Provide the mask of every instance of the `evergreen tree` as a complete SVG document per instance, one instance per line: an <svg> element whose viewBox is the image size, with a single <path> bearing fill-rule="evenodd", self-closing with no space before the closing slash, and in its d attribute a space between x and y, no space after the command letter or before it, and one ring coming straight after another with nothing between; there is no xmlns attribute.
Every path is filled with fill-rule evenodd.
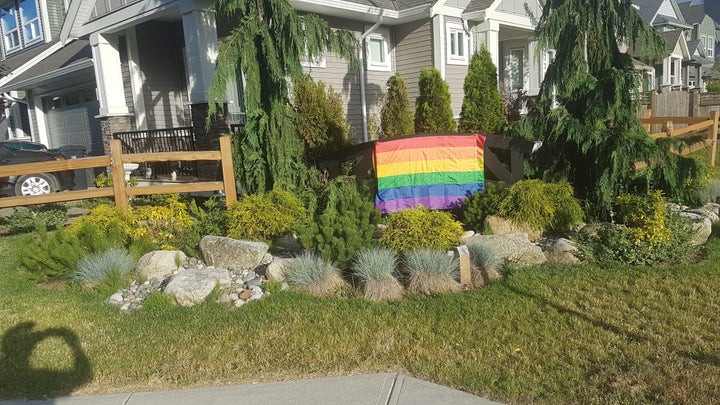
<svg viewBox="0 0 720 405"><path fill-rule="evenodd" d="M334 92L332 86L326 87L324 82L314 82L310 76L306 76L302 80L298 81L293 88L293 99L294 109L297 114L296 121L297 130L305 142L308 158L313 161L327 154L340 149L346 142L349 129L340 94Z"/></svg>
<svg viewBox="0 0 720 405"><path fill-rule="evenodd" d="M546 179L567 179L574 187L579 197L587 201L591 214L599 218L608 218L614 198L627 190L634 176L633 163L644 160L650 164L648 177L663 179L672 187L684 184L686 175L696 174L694 170L678 170L682 164L677 156L668 152L672 141L668 139L652 142L637 119L633 98L639 88L639 76L634 72L631 56L620 51L620 44L625 44L632 50L640 50L644 61L651 63L663 56L664 42L657 32L643 21L629 0L547 0L537 30L539 49L556 49L556 57L549 67L541 87L539 112L532 117L534 130L543 139L543 147L534 157L537 167ZM559 106L553 109L554 99Z"/></svg>
<svg viewBox="0 0 720 405"><path fill-rule="evenodd" d="M240 192L252 193L261 192L275 188L293 188L302 170L303 145L294 124L294 113L289 105L288 78L294 82L303 77L302 59L311 60L320 57L328 50L354 62L355 58L351 51L357 42L352 34L344 30L332 30L326 22L316 15L299 16L286 0L218 0L215 4L215 9L218 14L229 18L235 25L230 34L219 42L219 50L214 78L208 95L210 116L216 113L219 100L225 100L227 83L238 76L238 70L244 76L245 88L244 94L247 117L243 137L239 140L235 158Z"/></svg>
<svg viewBox="0 0 720 405"><path fill-rule="evenodd" d="M490 54L483 44L480 52L472 56L464 84L464 98L459 122L460 132L466 132L492 134L499 134L506 120L502 102L497 85L497 71L492 61Z"/></svg>
<svg viewBox="0 0 720 405"><path fill-rule="evenodd" d="M381 118L382 138L387 138L395 136L412 134L414 129L413 118L413 113L410 109L410 107L406 84L397 72L387 80L387 91L381 113Z"/></svg>
<svg viewBox="0 0 720 405"><path fill-rule="evenodd" d="M442 78L439 71L435 68L429 69L422 68L418 84L419 88L419 95L416 100L415 119L415 133L434 133L455 132L457 126L452 112L450 95L447 83Z"/></svg>

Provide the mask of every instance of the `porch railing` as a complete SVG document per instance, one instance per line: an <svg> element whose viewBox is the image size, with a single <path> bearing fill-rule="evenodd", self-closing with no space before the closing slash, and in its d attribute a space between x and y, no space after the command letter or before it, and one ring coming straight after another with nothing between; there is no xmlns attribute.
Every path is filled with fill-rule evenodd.
<svg viewBox="0 0 720 405"><path fill-rule="evenodd" d="M131 131L114 133L113 137L121 142L123 153L149 153L191 151L196 151L196 140L192 127L179 127L177 128ZM178 162L144 162L139 169L141 178L148 176L155 179L159 175L170 175L174 171L178 174L198 177L198 171L196 161L180 161Z"/></svg>

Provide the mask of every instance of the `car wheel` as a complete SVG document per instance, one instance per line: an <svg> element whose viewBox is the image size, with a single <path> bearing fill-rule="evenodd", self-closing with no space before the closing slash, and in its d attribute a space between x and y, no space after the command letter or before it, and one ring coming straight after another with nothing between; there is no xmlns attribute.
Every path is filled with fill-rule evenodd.
<svg viewBox="0 0 720 405"><path fill-rule="evenodd" d="M50 194L56 192L58 189L57 181L53 175L42 173L37 174L23 175L18 178L15 184L15 196L26 196Z"/></svg>

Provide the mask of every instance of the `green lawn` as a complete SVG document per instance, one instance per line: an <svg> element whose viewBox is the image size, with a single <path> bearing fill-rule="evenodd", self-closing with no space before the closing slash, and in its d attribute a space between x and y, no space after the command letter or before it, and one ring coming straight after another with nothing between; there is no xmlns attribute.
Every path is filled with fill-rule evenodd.
<svg viewBox="0 0 720 405"><path fill-rule="evenodd" d="M603 270L588 266L569 267L551 266L515 271L503 281L473 292L429 298L415 296L395 304L376 304L357 299L321 299L283 291L234 311L213 303L191 308L146 308L126 316L101 301L106 298L77 287L36 286L19 278L11 251L15 237L0 238L0 350L0 395L2 399L76 393L91 393L199 386L384 371L399 371L497 400L514 403L720 403L720 240L713 238L708 245L711 256L703 263L673 268L618 268Z"/></svg>

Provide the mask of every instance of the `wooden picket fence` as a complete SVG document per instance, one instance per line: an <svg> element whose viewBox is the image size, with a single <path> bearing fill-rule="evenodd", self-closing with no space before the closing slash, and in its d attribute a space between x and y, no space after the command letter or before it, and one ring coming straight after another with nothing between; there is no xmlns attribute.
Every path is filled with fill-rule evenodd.
<svg viewBox="0 0 720 405"><path fill-rule="evenodd" d="M111 187L72 191L66 191L44 195L0 198L0 208L82 200L105 197L113 197L117 206L124 208L129 206L128 197L142 195L189 192L224 191L227 202L235 201L237 197L231 151L231 141L229 137L220 137L220 151L195 151L122 154L121 140L110 140L110 156L92 157L34 163L0 166L0 177L38 173L43 173L111 167L113 186ZM144 186L127 187L124 176L124 163L164 162L179 161L221 161L223 181L211 181Z"/></svg>
<svg viewBox="0 0 720 405"><path fill-rule="evenodd" d="M640 121L651 139L657 139L670 137L680 139L701 137L702 139L677 152L679 155L686 155L705 148L709 148L709 160L711 165L715 166L717 150L719 117L720 113L713 110L708 118L694 117L652 117L652 110L646 110L643 117ZM647 166L646 162L639 162L635 164L636 170ZM660 131L653 132L654 127L662 126ZM680 125L686 125L683 127L675 128Z"/></svg>

